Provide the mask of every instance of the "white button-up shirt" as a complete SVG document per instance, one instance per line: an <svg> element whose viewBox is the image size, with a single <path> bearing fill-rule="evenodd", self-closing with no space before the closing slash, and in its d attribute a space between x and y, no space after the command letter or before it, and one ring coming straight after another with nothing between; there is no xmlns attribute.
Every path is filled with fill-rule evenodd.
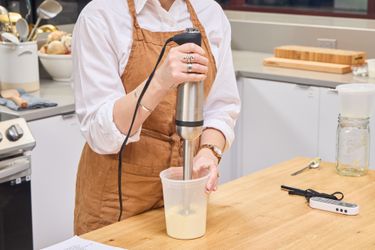
<svg viewBox="0 0 375 250"><path fill-rule="evenodd" d="M113 108L115 102L126 94L122 84L121 78L128 60L132 43L133 24L129 10L127 0L93 0L83 10L75 26L73 34L73 59L74 71L73 75L75 94L76 111L81 124L81 130L87 142L94 151L101 154L112 154L118 152L125 137L117 128L113 119ZM233 65L231 49L231 34L230 25L221 7L213 0L190 0L198 16L206 31L217 66L217 76L204 105L204 127L211 127L219 130L226 136L226 149L230 146L234 139L234 126L240 110L240 101L238 93ZM141 27L156 32L179 31L192 26L186 4L184 0L175 0L169 11L164 10L158 0L135 0L137 19ZM139 140L140 130L129 139L129 143Z"/></svg>

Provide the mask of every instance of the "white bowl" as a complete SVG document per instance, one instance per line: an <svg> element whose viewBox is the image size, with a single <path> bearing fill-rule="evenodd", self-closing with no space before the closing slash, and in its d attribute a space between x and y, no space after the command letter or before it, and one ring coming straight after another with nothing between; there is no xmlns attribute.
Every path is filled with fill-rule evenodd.
<svg viewBox="0 0 375 250"><path fill-rule="evenodd" d="M38 55L42 64L46 70L51 76L54 80L59 81L71 81L72 71L72 56L70 55L52 55L39 52L38 51Z"/></svg>

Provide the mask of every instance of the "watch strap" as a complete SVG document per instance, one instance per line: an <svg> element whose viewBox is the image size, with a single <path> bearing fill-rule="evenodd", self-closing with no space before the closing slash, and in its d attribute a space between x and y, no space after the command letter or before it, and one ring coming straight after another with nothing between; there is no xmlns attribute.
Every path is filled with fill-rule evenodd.
<svg viewBox="0 0 375 250"><path fill-rule="evenodd" d="M204 144L200 146L199 150L205 148L210 149L214 155L218 160L218 164L219 163L222 157L222 154L220 149L216 146L212 144Z"/></svg>

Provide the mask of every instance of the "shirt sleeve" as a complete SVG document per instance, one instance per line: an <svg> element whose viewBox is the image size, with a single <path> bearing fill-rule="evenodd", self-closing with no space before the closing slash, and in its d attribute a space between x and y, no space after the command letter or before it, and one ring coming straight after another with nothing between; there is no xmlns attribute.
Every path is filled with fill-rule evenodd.
<svg viewBox="0 0 375 250"><path fill-rule="evenodd" d="M225 22L221 46L219 46L219 54L217 64L217 74L213 85L207 98L204 109L204 126L205 128L209 127L217 129L223 133L226 139L225 150L229 149L234 139L234 129L240 110L241 103L239 96L233 63L231 47L231 32L230 25L227 19L225 17L224 24Z"/></svg>
<svg viewBox="0 0 375 250"><path fill-rule="evenodd" d="M110 29L106 25L105 21L100 18L90 17L82 15L77 22L73 34L73 45L72 49L73 59L73 81L75 96L76 112L81 125L81 131L87 142L94 151L100 154L113 154L118 152L126 136L119 131L113 120L113 110L115 102L126 94L119 73L119 61L116 55L116 49L111 39ZM129 138L128 143L134 142L139 140L140 128L137 133Z"/></svg>

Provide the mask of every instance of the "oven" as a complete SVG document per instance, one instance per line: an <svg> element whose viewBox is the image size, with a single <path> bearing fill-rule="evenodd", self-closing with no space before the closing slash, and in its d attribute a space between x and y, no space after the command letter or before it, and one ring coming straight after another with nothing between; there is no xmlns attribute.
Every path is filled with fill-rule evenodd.
<svg viewBox="0 0 375 250"><path fill-rule="evenodd" d="M0 250L12 250L20 249L24 250L31 249L33 245L32 238L31 199L30 184L30 156L21 156L14 158L4 160L0 162Z"/></svg>
<svg viewBox="0 0 375 250"><path fill-rule="evenodd" d="M12 119L5 121L1 119L7 119L10 117L0 112L0 204L0 250L33 250L31 199L31 194L30 190L31 182L31 158L30 151L35 147L35 142L28 128L25 120L21 118Z"/></svg>

